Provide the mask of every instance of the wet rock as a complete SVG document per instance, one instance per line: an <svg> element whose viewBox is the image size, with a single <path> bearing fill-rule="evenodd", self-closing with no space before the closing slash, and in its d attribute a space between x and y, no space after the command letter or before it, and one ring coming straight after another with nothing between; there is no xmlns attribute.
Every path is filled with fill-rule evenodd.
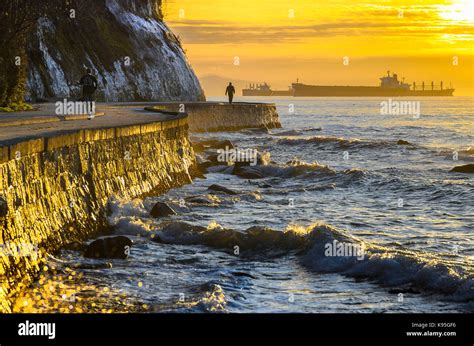
<svg viewBox="0 0 474 346"><path fill-rule="evenodd" d="M133 243L132 240L127 237L123 236L117 236L111 237L101 238L94 241L88 245L84 253L84 257L91 258L116 258L125 259L128 255L131 247Z"/></svg>
<svg viewBox="0 0 474 346"><path fill-rule="evenodd" d="M153 237L150 238L151 241L158 243L163 243L163 241L158 235L154 234Z"/></svg>
<svg viewBox="0 0 474 346"><path fill-rule="evenodd" d="M238 195L238 192L232 190L220 185L216 184L212 184L212 185L208 187L208 191L209 190L217 192L222 192L226 194L233 195Z"/></svg>
<svg viewBox="0 0 474 346"><path fill-rule="evenodd" d="M234 149L235 147L233 143L229 140L209 140L207 141L200 142L207 148L220 149Z"/></svg>
<svg viewBox="0 0 474 346"><path fill-rule="evenodd" d="M409 288L394 288L389 290L388 292L392 294L401 294L399 293L406 294L420 294L421 292L412 288L408 287Z"/></svg>
<svg viewBox="0 0 474 346"><path fill-rule="evenodd" d="M8 206L6 200L1 197L0 198L0 217L5 217L8 213Z"/></svg>
<svg viewBox="0 0 474 346"><path fill-rule="evenodd" d="M195 154L196 161L198 165L204 163L202 162L208 161L204 156L199 154Z"/></svg>
<svg viewBox="0 0 474 346"><path fill-rule="evenodd" d="M235 272L231 272L231 273L233 276L242 277L246 277L254 279L257 279L257 277L249 273L236 271Z"/></svg>
<svg viewBox="0 0 474 346"><path fill-rule="evenodd" d="M185 200L187 203L194 204L211 206L215 206L216 204L220 202L220 201L217 197L213 198L209 195L204 195L206 196L194 196L186 197Z"/></svg>
<svg viewBox="0 0 474 346"><path fill-rule="evenodd" d="M243 178L252 179L256 179L263 178L263 176L255 167L262 165L267 165L269 161L269 153L261 153L257 152L255 157L254 157L249 160L245 161L238 161L234 163L233 169L231 174L236 175Z"/></svg>
<svg viewBox="0 0 474 346"><path fill-rule="evenodd" d="M215 164L211 161L207 159L206 159L200 155L196 154L196 161L198 166L201 173L206 173L208 168L214 165Z"/></svg>
<svg viewBox="0 0 474 346"><path fill-rule="evenodd" d="M231 175L235 175L246 179L259 179L264 178L264 175L259 171L253 167L251 166L234 166L234 168Z"/></svg>
<svg viewBox="0 0 474 346"><path fill-rule="evenodd" d="M193 232L198 233L206 231L206 227L201 226L197 225L193 225L185 222L174 222L165 226L162 230L162 232L167 233L171 233L182 234L191 233Z"/></svg>
<svg viewBox="0 0 474 346"><path fill-rule="evenodd" d="M232 165L232 164L236 167L252 166L263 165L267 165L270 161L270 155L268 152L262 153L257 152L253 153L247 153L242 150L237 150L233 153L231 153L227 156L220 152L213 152L208 154L206 159L212 163L212 166L227 165Z"/></svg>
<svg viewBox="0 0 474 346"><path fill-rule="evenodd" d="M160 235L164 242L174 244L194 244L205 245L217 248L233 249L234 245L240 245L241 243L237 235L237 232L216 227L212 229L202 226L189 224L185 222L174 222L167 225L161 230ZM219 237L215 235L219 233Z"/></svg>
<svg viewBox="0 0 474 346"><path fill-rule="evenodd" d="M259 184L258 186L261 188L272 188L272 185L269 184L264 182L264 183Z"/></svg>
<svg viewBox="0 0 474 346"><path fill-rule="evenodd" d="M468 173L472 174L473 172L474 174L474 164L467 164L465 165L457 166L452 169L451 172Z"/></svg>
<svg viewBox="0 0 474 346"><path fill-rule="evenodd" d="M229 140L205 140L207 141L202 141L195 143L193 143L193 147L194 151L198 152L202 152L207 149L231 149L235 148L234 144Z"/></svg>
<svg viewBox="0 0 474 346"><path fill-rule="evenodd" d="M254 166L263 165L267 165L270 160L270 156L268 152L263 153L257 152L255 157L248 159L250 160L244 161L239 161L235 162L234 166L234 170L238 169L242 167Z"/></svg>
<svg viewBox="0 0 474 346"><path fill-rule="evenodd" d="M409 142L404 140L398 140L397 143L397 145L413 145Z"/></svg>
<svg viewBox="0 0 474 346"><path fill-rule="evenodd" d="M200 169L202 173L206 173L208 168L209 168L215 165L210 161L206 161L208 160L205 161L200 164L199 165L199 169Z"/></svg>
<svg viewBox="0 0 474 346"><path fill-rule="evenodd" d="M197 178L205 180L206 179L208 178L205 175L206 171L195 170L193 173L193 178Z"/></svg>
<svg viewBox="0 0 474 346"><path fill-rule="evenodd" d="M208 155L206 159L210 162L211 162L211 166L226 165L227 165L227 162L219 160L220 156L219 154L215 153Z"/></svg>
<svg viewBox="0 0 474 346"><path fill-rule="evenodd" d="M161 202L157 202L153 207L150 213L151 216L155 218L164 217L177 214L172 208L165 203Z"/></svg>
<svg viewBox="0 0 474 346"><path fill-rule="evenodd" d="M195 196L193 197L187 198L186 201L190 203L199 204L209 204L213 202L208 199L203 197Z"/></svg>

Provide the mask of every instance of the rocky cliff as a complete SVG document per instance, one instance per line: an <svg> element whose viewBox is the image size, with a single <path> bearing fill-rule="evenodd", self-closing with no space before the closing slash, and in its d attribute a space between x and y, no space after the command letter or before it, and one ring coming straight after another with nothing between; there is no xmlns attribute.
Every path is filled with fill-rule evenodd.
<svg viewBox="0 0 474 346"><path fill-rule="evenodd" d="M84 0L73 0L68 11L39 19L37 30L29 39L28 48L29 61L27 87L27 100L34 101L40 99L71 97L76 98L80 96L80 88L77 84L86 67L90 67L99 80L98 100L115 101L146 100L168 101L172 100L189 101L204 100L204 95L200 84L187 60L178 38L170 30L163 21L160 8L162 0L106 0L102 1Z"/></svg>

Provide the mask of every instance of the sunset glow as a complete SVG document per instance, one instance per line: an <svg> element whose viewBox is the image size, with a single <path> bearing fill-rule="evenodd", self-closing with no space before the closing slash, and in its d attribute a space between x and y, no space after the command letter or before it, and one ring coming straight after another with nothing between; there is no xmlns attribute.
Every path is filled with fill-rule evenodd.
<svg viewBox="0 0 474 346"><path fill-rule="evenodd" d="M458 21L466 21L471 23L474 22L474 3L469 0L457 0L451 5L447 6L439 11L440 17L447 20Z"/></svg>
<svg viewBox="0 0 474 346"><path fill-rule="evenodd" d="M327 1L289 0L272 1L268 0L257 1L243 0L237 3L224 1L182 0L168 0L164 5L165 20L180 37L191 63L200 77L211 75L257 82L267 80L277 87L284 88L298 77L309 83L373 85L377 83L379 76L387 70L395 71L406 77L409 82L418 81L443 80L456 88L456 95L473 95L472 81L474 28L473 3L467 0L428 0L422 1L406 0L353 2L349 0ZM347 67L341 62L346 55L351 60ZM234 64L234 57L239 57L239 65Z"/></svg>

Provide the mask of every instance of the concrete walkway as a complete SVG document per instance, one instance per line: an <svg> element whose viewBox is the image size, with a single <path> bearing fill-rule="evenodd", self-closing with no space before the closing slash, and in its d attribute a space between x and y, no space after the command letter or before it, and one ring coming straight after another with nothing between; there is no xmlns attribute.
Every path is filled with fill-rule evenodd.
<svg viewBox="0 0 474 346"><path fill-rule="evenodd" d="M238 102L231 104L220 102L124 102L120 103L96 103L96 115L93 119L89 120L87 115L73 115L57 116L55 103L39 104L33 106L38 110L9 113L0 113L0 147L7 146L27 140L39 138L47 138L87 129L105 129L173 120L179 117L178 113L183 112L190 116L187 120L190 132L227 131L235 131L245 128L277 128L281 126L275 105L271 103L254 103Z"/></svg>
<svg viewBox="0 0 474 346"><path fill-rule="evenodd" d="M98 103L96 111L97 116L92 120L88 120L86 115L81 115L59 116L55 115L55 104L48 104L34 105L40 109L36 111L5 113L0 113L0 146L8 145L28 139L44 137L51 137L59 134L72 132L85 129L109 128L148 123L174 119L175 115L146 111L143 108L153 103Z"/></svg>

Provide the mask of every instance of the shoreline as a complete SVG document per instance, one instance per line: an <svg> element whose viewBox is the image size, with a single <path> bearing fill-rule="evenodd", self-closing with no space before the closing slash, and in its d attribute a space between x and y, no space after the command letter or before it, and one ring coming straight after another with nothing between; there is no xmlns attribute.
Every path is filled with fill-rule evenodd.
<svg viewBox="0 0 474 346"><path fill-rule="evenodd" d="M197 174L196 158L189 137L189 117L187 113L159 112L148 112L140 109L141 103L101 107L105 115L93 120L55 121L50 123L10 126L0 138L0 194L2 209L0 216L1 232L0 244L13 249L21 244L28 244L38 248L37 256L26 256L20 253L13 255L7 251L0 252L0 274L2 281L0 288L0 312L11 312L16 295L33 282L43 268L45 255L59 250L69 243L76 241L84 241L105 226L105 214L109 197L116 195L127 198L131 198L162 194L171 188L190 183ZM257 117L251 127L259 127L266 123Z"/></svg>

